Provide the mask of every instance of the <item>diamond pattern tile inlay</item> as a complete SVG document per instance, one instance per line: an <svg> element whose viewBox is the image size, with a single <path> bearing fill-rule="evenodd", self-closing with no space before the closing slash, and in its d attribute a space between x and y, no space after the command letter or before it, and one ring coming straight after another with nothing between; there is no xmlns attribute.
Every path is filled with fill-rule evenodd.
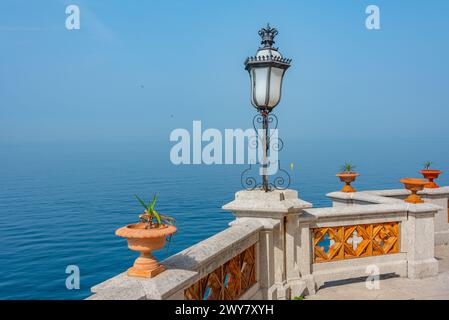
<svg viewBox="0 0 449 320"><path fill-rule="evenodd" d="M314 260L315 263L363 257L390 254L399 252L399 222L392 222L390 223L372 224L348 226L316 228L312 230L313 236Z"/></svg>

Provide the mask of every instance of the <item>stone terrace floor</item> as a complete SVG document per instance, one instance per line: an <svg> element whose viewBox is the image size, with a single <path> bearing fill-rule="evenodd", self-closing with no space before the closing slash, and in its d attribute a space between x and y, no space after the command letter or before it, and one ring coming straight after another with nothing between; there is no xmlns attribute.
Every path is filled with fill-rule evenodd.
<svg viewBox="0 0 449 320"><path fill-rule="evenodd" d="M372 290L366 288L364 279L356 282L352 281L341 282L333 284L326 284L318 290L316 295L306 297L306 300L378 300L407 300L414 299L418 300L435 299L449 299L449 245L435 246L435 254L436 258L439 262L439 272L438 276L430 278L415 280L411 280L406 278L392 277L380 280L380 288Z"/></svg>

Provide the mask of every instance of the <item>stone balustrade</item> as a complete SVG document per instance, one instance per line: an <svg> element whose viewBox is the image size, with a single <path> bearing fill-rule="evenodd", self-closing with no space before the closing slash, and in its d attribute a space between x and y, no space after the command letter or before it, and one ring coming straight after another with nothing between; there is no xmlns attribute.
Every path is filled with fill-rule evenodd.
<svg viewBox="0 0 449 320"><path fill-rule="evenodd" d="M332 208L312 208L312 204L299 199L297 191L289 190L267 192L259 191L240 191L236 193L235 200L225 205L223 209L233 212L236 218L227 229L162 261L168 270L151 279L132 278L123 273L92 288L94 294L87 299L211 299L217 300L238 299L291 299L296 296L314 294L319 287L328 282L368 276L372 272L383 274L393 274L414 279L433 276L438 273L438 263L434 257L434 243L446 243L449 232L447 204L449 196L449 186L438 189L425 189L421 194L426 203L420 204L410 204L403 201L409 192L405 190L386 190L349 193L335 192L328 194L334 203Z"/></svg>
<svg viewBox="0 0 449 320"><path fill-rule="evenodd" d="M389 190L380 190L366 191L351 193L334 192L327 195L329 197L333 200L333 206L361 204L359 205L368 204L395 203L400 203L411 193L405 189L391 189ZM442 188L430 189L425 189L419 192L418 193L425 202L439 206L436 216L435 214L435 245L449 244L449 187L440 187Z"/></svg>
<svg viewBox="0 0 449 320"><path fill-rule="evenodd" d="M327 282L369 276L374 269L378 274L396 274L403 277L418 278L433 276L438 273L438 263L434 257L433 220L438 208L432 204L412 205L403 203L398 203L313 209L305 210L304 214L299 218L300 240L297 247L300 252L300 274L310 276L315 283L315 289Z"/></svg>
<svg viewBox="0 0 449 320"><path fill-rule="evenodd" d="M92 288L93 295L87 299L118 299L187 299L200 292L195 293L191 288L202 280L215 272L228 263L227 269L232 269L233 266L229 267L229 261L250 249L252 256L247 258L246 265L250 259L253 259L249 276L255 278L250 288L245 288L245 292L229 292L228 297L233 298L249 299L258 295L260 283L259 258L259 236L266 226L270 226L274 222L269 219L259 221L249 220L232 222L229 228L162 261L167 270L152 279L130 277L124 272ZM220 284L212 281L216 280L212 278L209 282L210 294L214 297L216 286ZM207 298L204 291L199 298ZM231 274L231 270L224 270ZM240 289L241 284L238 283Z"/></svg>

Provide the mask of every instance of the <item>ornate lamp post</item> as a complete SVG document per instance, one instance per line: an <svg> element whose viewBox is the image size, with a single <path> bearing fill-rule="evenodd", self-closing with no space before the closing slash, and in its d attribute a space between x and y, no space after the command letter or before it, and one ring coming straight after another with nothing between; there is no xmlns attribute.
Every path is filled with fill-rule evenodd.
<svg viewBox="0 0 449 320"><path fill-rule="evenodd" d="M281 97L282 82L285 72L290 66L291 59L287 59L282 56L278 49L273 47L275 37L278 33L277 29L270 27L268 23L267 26L259 30L259 34L263 40L261 42L262 46L258 50L255 56L247 58L245 62L245 68L249 73L251 81L251 103L257 109L258 113L254 118L253 123L257 133L256 123L262 124L262 130L263 134L262 141L263 155L262 172L263 170L261 187L264 191L268 191L273 188L282 189L274 183L270 184L268 180L267 170L268 164L267 158L270 147L269 123L275 122L275 130L278 122L276 116L271 113L278 104ZM246 185L250 185L250 189L257 188L257 183L253 182L250 184L244 182L242 173L242 184L248 189ZM288 185L290 179L288 176Z"/></svg>

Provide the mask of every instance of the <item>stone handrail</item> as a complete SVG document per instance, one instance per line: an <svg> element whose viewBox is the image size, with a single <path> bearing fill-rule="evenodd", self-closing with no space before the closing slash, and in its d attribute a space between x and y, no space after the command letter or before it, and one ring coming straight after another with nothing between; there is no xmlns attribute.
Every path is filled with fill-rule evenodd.
<svg viewBox="0 0 449 320"><path fill-rule="evenodd" d="M405 203L401 200L393 197L389 197L372 192L368 191L361 191L353 193L333 192L327 194L326 196L332 199L334 208L335 207L342 205L346 206L356 204L360 205L379 204L401 204ZM401 193L401 197L402 196L406 197L409 193ZM399 195L396 193L392 193L396 196Z"/></svg>
<svg viewBox="0 0 449 320"><path fill-rule="evenodd" d="M125 272L95 286L91 289L94 294L87 299L95 300L114 299L112 300L129 299L185 299L185 290L246 249L254 245L258 246L259 238L259 231L270 223L269 219L243 219L232 222L229 228L162 261L167 270L151 279L130 277ZM257 287L248 293L253 295L257 293Z"/></svg>
<svg viewBox="0 0 449 320"><path fill-rule="evenodd" d="M387 189L385 190L374 190L362 191L365 193L369 193L374 194L379 196L396 198L398 199L402 199L406 197L410 194L410 191L409 191L405 189ZM418 194L424 197L425 198L428 196L433 196L448 195L449 193L449 186L444 186L446 187L432 188L426 188L422 191L418 191Z"/></svg>

